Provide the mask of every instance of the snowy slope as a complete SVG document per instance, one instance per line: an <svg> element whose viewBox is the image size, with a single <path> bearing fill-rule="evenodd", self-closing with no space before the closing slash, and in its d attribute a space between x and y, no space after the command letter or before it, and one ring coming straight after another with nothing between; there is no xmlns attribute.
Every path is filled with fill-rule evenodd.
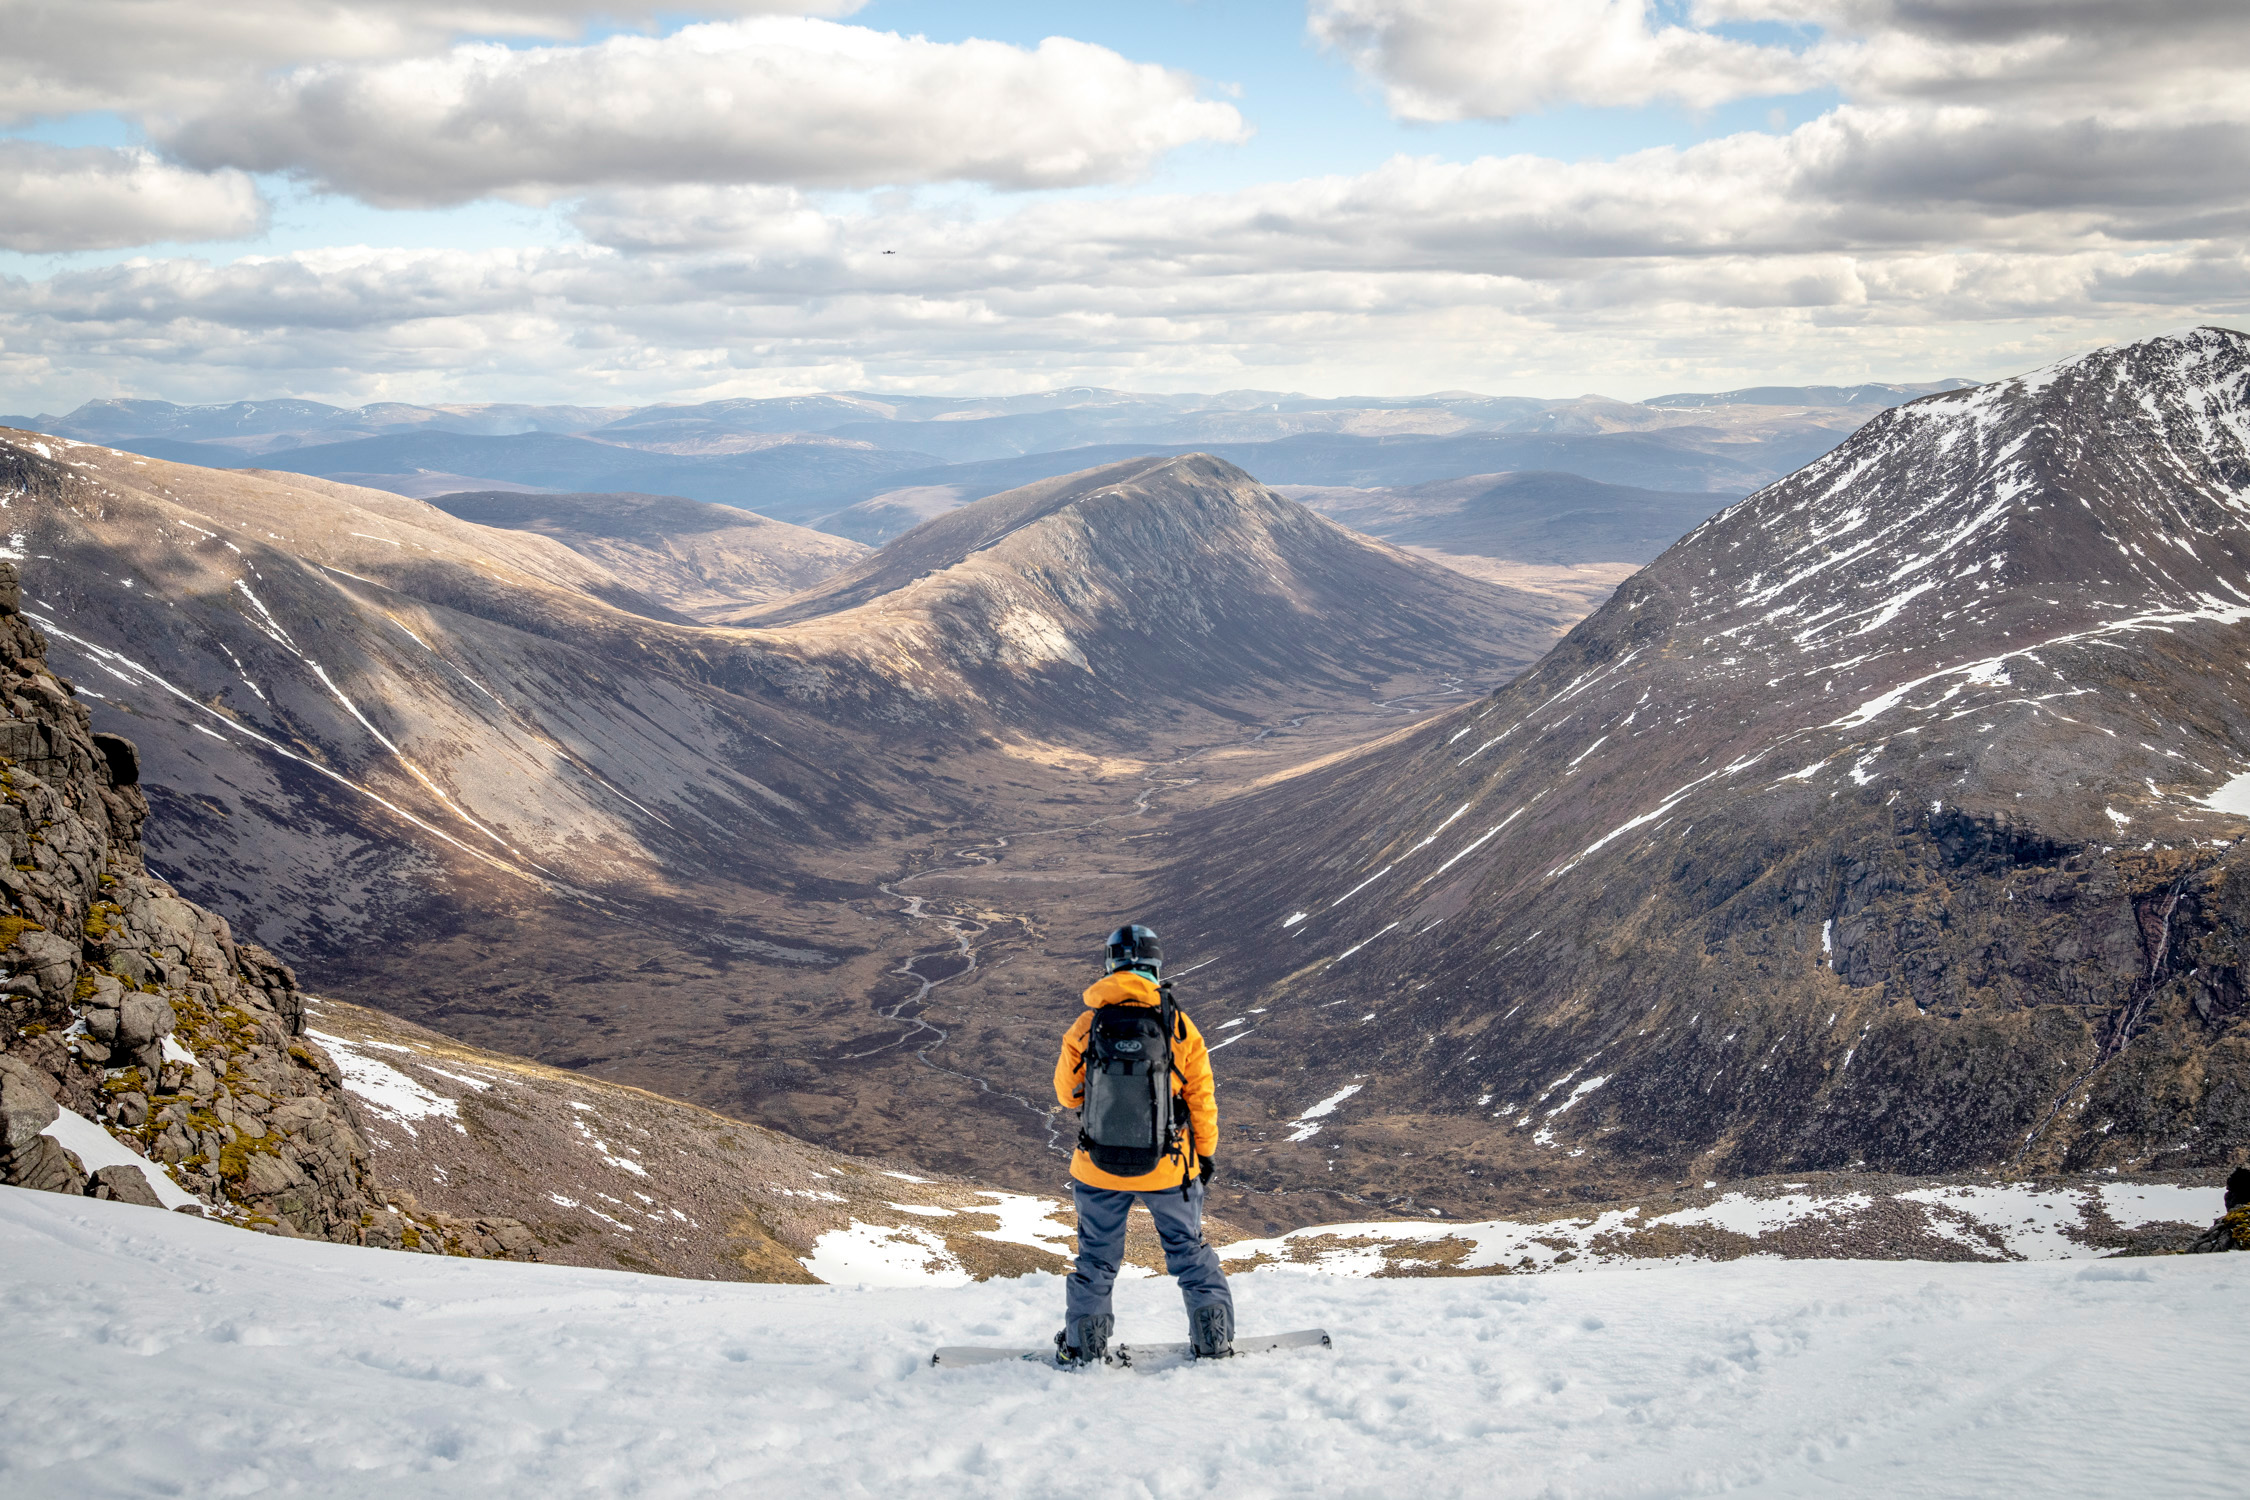
<svg viewBox="0 0 2250 1500"><path fill-rule="evenodd" d="M138 1208L0 1189L1 1303L12 1357L0 1363L0 1490L22 1499L167 1493L303 1495L1053 1495L1623 1496L1699 1494L2233 1494L2246 1449L2231 1383L2250 1256L1994 1266L1744 1263L1568 1277L1366 1282L1278 1271L1237 1278L1245 1322L1256 1328L1326 1325L1337 1347L1220 1366L1066 1376L1021 1365L935 1372L924 1361L937 1342L1044 1339L1061 1294L1052 1276L934 1291L713 1285L572 1268L455 1261L270 1239ZM1122 1289L1122 1332L1170 1338L1179 1318L1169 1285L1141 1280Z"/></svg>

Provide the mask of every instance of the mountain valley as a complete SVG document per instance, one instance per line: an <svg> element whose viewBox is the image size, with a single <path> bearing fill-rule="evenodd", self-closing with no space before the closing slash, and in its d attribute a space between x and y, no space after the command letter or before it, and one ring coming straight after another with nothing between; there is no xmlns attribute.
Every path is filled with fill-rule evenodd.
<svg viewBox="0 0 2250 1500"><path fill-rule="evenodd" d="M1164 931L1186 1002L1222 1051L1230 1141L1216 1211L1251 1234L1401 1213L1452 1221L1630 1200L1698 1181L1985 1172L2209 1171L2246 1135L2226 874L2243 820L2221 809L2247 733L2223 680L2191 668L2236 626L2242 339L2207 330L1893 408L1848 402L1845 445L1714 516L1713 497L1538 469L1296 492L1387 545L1295 504L1217 454L1141 455L930 512L880 549L680 497L463 492L428 503L280 471L212 472L14 434L16 541L57 655L149 749L152 856L186 888L295 955L325 992L482 1047L677 1097L822 1145L1025 1193L1053 1190L1068 1126L1045 1100L1045 1071L1103 931L1134 916Z"/></svg>
<svg viewBox="0 0 2250 1500"><path fill-rule="evenodd" d="M1145 459L982 501L875 556L759 520L651 548L649 516L713 519L692 502L490 496L448 502L528 529L494 529L398 496L290 474L199 470L29 435L9 435L11 548L25 554L34 613L100 715L144 746L154 864L302 965L319 987L497 1049L678 1095L829 1144L1024 1185L1051 1181L1051 1113L1035 1086L1091 952L1174 811L1388 731L1521 671L1576 617L1551 596L1492 589L1331 525L1214 459ZM808 593L735 605L739 623L690 623L685 612L748 567L819 566L820 546L858 560ZM971 895L959 871L991 870L1004 901Z"/></svg>

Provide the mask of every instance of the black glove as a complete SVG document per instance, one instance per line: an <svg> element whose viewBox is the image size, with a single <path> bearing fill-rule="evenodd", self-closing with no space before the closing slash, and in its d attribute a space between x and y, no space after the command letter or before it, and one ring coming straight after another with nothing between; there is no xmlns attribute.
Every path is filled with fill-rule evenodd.
<svg viewBox="0 0 2250 1500"><path fill-rule="evenodd" d="M1199 1182L1207 1186L1211 1182L1215 1171L1215 1160L1207 1155L1201 1158L1198 1175Z"/></svg>

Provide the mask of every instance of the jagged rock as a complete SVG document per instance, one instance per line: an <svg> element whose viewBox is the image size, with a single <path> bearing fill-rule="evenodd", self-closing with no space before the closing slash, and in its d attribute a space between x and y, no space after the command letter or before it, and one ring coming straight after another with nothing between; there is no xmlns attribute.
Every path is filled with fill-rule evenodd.
<svg viewBox="0 0 2250 1500"><path fill-rule="evenodd" d="M81 1165L54 1140L40 1133L59 1117L60 1109L54 1098L54 1081L19 1058L0 1053L0 1168L1 1180L30 1188L76 1194L85 1190L86 1177Z"/></svg>
<svg viewBox="0 0 2250 1500"><path fill-rule="evenodd" d="M11 853L0 877L0 1067L0 1183L160 1207L147 1176L137 1167L102 1168L89 1180L82 1163L42 1131L67 1107L121 1136L224 1219L281 1233L359 1244L376 1216L364 1144L351 1125L336 1064L303 1035L303 1004L293 969L259 945L237 943L224 919L184 899L144 867L138 838L147 814L136 748L118 735L95 735L72 687L47 669L44 640L16 610L21 588L13 564L0 563L0 833ZM463 1254L513 1254L503 1236L481 1222L431 1234L440 1248Z"/></svg>
<svg viewBox="0 0 2250 1500"><path fill-rule="evenodd" d="M2231 1172L2225 1188L2224 1213L2214 1225L2188 1247L2186 1253L2209 1253L2250 1250L2250 1167L2237 1167Z"/></svg>
<svg viewBox="0 0 2250 1500"><path fill-rule="evenodd" d="M121 1007L116 1039L137 1050L154 1043L175 1029L177 1020L173 1007L158 996L138 994L126 997Z"/></svg>

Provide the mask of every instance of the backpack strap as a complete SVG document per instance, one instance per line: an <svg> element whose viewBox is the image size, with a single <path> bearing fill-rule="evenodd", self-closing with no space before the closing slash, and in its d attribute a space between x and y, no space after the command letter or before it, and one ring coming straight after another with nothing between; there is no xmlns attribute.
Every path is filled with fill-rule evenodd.
<svg viewBox="0 0 2250 1500"><path fill-rule="evenodd" d="M1185 1039L1185 1019L1172 992L1172 980L1160 983L1160 1015L1165 1034L1169 1075L1166 1082L1169 1087L1171 1077L1177 1077L1184 1086L1188 1080L1179 1065L1173 1041ZM1181 1194L1184 1200L1189 1199L1189 1185L1194 1176L1192 1164L1195 1153L1193 1115L1187 1113L1183 1133L1183 1149L1177 1152L1182 1166ZM1183 1108L1187 1103L1184 1088L1181 1093Z"/></svg>

